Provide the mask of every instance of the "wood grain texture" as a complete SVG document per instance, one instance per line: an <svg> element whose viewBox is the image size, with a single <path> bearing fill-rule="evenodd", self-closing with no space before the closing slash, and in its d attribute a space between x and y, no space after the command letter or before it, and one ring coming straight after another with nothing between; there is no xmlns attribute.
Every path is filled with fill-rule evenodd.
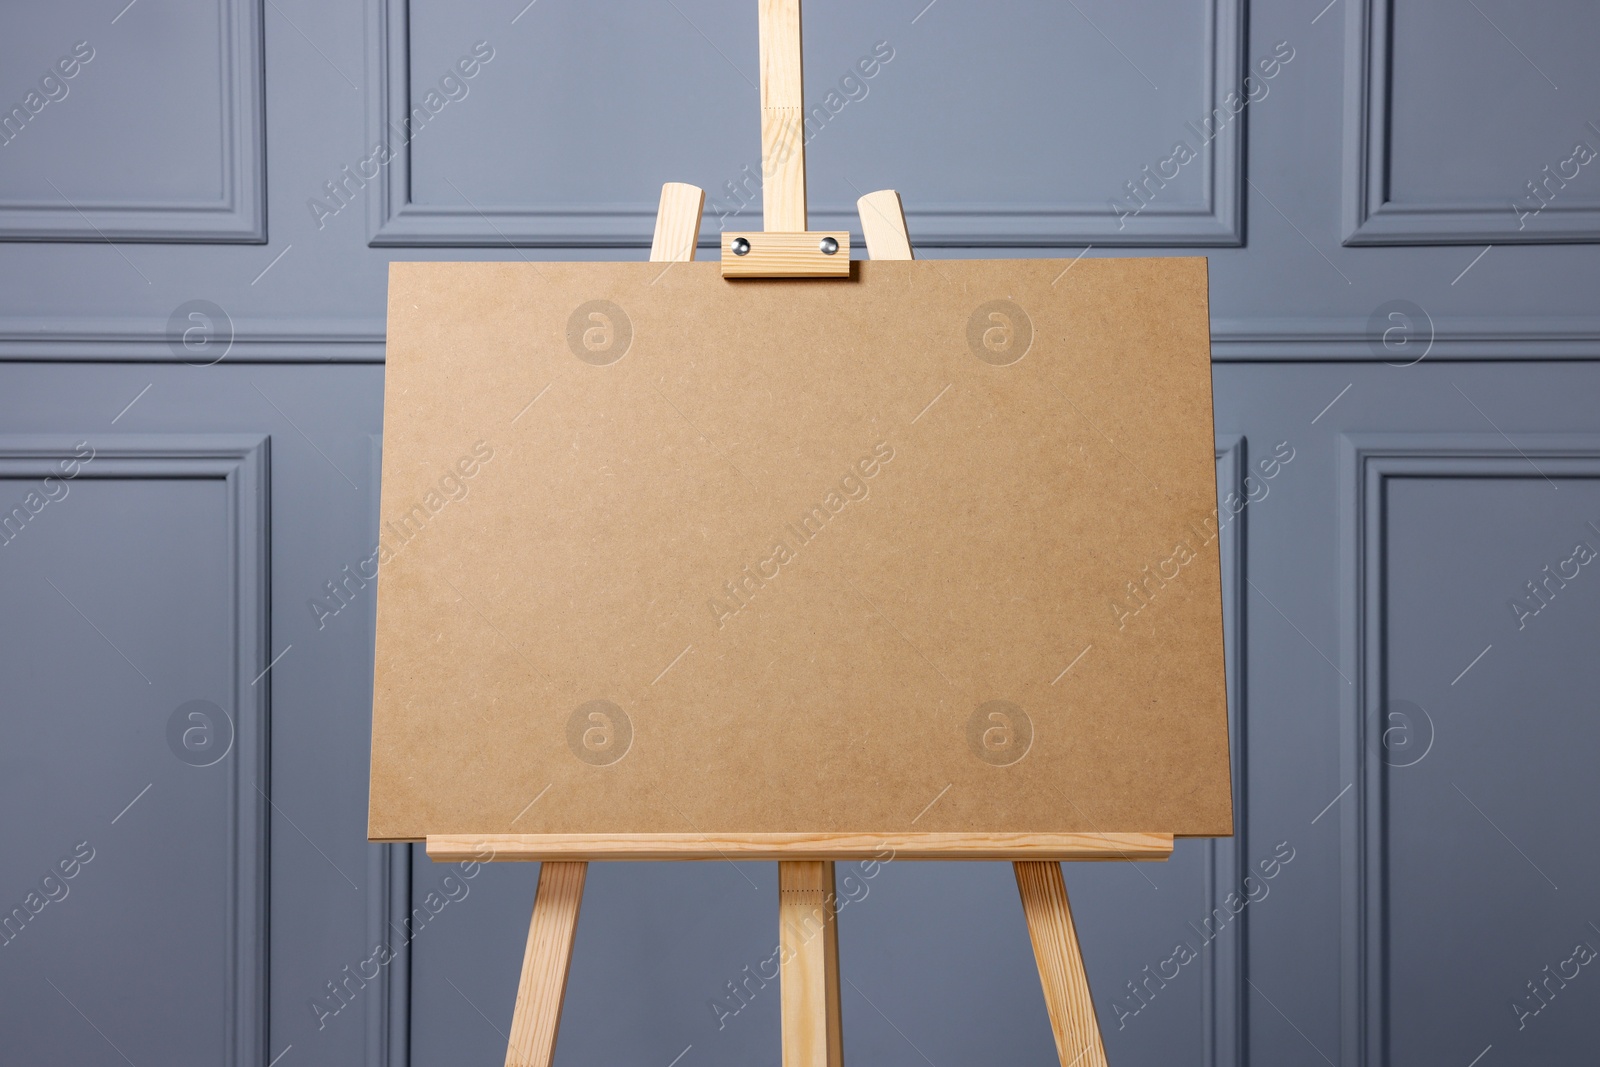
<svg viewBox="0 0 1600 1067"><path fill-rule="evenodd" d="M1173 834L1150 833L994 833L930 832L893 834L801 833L700 834L694 833L618 834L544 834L430 835L425 839L428 856L437 863L473 860L480 862L566 860L713 860L731 858L753 861L866 859L892 852L895 859L956 860L1167 860L1173 849Z"/></svg>
<svg viewBox="0 0 1600 1067"><path fill-rule="evenodd" d="M649 260L653 262L690 262L695 256L705 194L703 189L686 183L670 182L663 183Z"/></svg>
<svg viewBox="0 0 1600 1067"><path fill-rule="evenodd" d="M542 864L516 998L505 1067L549 1067L552 1060L587 867L584 862L550 862Z"/></svg>
<svg viewBox="0 0 1600 1067"><path fill-rule="evenodd" d="M842 1048L834 864L830 861L779 862L779 898L782 1061L783 1067L842 1067Z"/></svg>
<svg viewBox="0 0 1600 1067"><path fill-rule="evenodd" d="M804 231L807 227L804 143L804 116L800 0L759 0L760 80L764 231Z"/></svg>
<svg viewBox="0 0 1600 1067"><path fill-rule="evenodd" d="M1013 865L1042 984L1044 996L1062 1067L1107 1067L1107 1061L1060 866L1054 862L1023 861Z"/></svg>
<svg viewBox="0 0 1600 1067"><path fill-rule="evenodd" d="M726 278L822 277L847 278L851 272L849 233L845 231L812 231L808 232L723 232L722 237L721 275ZM750 249L745 255L734 255L732 243L741 237L750 243ZM821 249L821 241L831 237L839 246L833 254L825 254Z"/></svg>
<svg viewBox="0 0 1600 1067"><path fill-rule="evenodd" d="M914 259L900 196L896 190L878 190L860 197L856 202L869 257L875 260L910 260Z"/></svg>

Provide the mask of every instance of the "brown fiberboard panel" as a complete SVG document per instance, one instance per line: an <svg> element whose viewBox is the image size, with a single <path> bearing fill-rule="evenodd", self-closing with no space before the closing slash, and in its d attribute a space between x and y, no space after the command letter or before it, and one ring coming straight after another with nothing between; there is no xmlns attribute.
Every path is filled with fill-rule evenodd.
<svg viewBox="0 0 1600 1067"><path fill-rule="evenodd" d="M372 839L420 839L428 834L1143 831L1225 836L1231 827L1205 260L1193 258L859 262L848 281L725 280L705 263L394 263L390 281L370 822Z"/></svg>

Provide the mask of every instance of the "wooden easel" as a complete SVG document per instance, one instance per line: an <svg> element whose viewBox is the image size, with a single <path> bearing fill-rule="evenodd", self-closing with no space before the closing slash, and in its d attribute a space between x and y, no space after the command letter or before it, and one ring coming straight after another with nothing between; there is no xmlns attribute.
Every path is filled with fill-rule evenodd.
<svg viewBox="0 0 1600 1067"><path fill-rule="evenodd" d="M509 1039L506 1067L549 1067L552 1060L588 862L630 860L757 860L778 861L782 1054L784 1067L842 1067L842 1048L834 862L872 859L891 849L895 859L967 859L1012 861L1062 1067L1106 1067L1105 1054L1059 862L1067 860L1166 860L1174 847L1172 833L1064 833L746 834L711 836L697 834L566 834L428 835L426 849L434 861L539 861L541 866ZM723 277L849 277L849 233L807 230L799 0L759 0L764 230L722 234ZM662 188L650 259L662 263L694 260L705 193L696 186L668 182ZM871 258L910 261L912 252L898 192L884 189L859 198L858 211ZM821 915L821 936L805 934L808 919L813 928Z"/></svg>

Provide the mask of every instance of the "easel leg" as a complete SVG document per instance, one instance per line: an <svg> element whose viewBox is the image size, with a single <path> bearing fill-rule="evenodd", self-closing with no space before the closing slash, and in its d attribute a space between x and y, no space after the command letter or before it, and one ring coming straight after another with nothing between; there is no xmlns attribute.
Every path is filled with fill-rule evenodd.
<svg viewBox="0 0 1600 1067"><path fill-rule="evenodd" d="M549 1067L552 1060L587 867L587 862L544 862L541 867L516 1000L505 1067Z"/></svg>
<svg viewBox="0 0 1600 1067"><path fill-rule="evenodd" d="M1062 1067L1107 1067L1106 1057L1059 862L1014 862L1014 869Z"/></svg>
<svg viewBox="0 0 1600 1067"><path fill-rule="evenodd" d="M830 861L788 861L779 863L780 976L781 994L782 1067L842 1067L842 1050L834 864Z"/></svg>

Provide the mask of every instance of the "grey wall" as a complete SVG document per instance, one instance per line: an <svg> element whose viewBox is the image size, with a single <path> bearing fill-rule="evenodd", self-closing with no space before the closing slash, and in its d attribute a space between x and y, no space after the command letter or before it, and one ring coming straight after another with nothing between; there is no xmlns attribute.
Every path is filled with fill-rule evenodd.
<svg viewBox="0 0 1600 1067"><path fill-rule="evenodd" d="M811 0L806 9L808 94L815 103L881 41L894 55L819 128L809 150L814 227L849 226L857 194L898 187L922 256L1207 254L1211 265L1219 492L1252 500L1223 536L1240 833L1229 842L1183 842L1168 865L1090 865L1067 872L1113 1064L1580 1063L1599 1038L1595 834L1600 569L1581 561L1600 544L1600 320L1592 305L1600 236L1599 11L1591 5L1429 0L1168 0L1158 5ZM712 196L703 238L759 223L734 190L757 159L755 4L747 0L557 1L73 0L0 9L0 106L11 111L0 167L0 509L24 508L0 544L0 907L12 916L0 949L0 1061L31 1064L499 1064L536 870L507 864L452 884L416 850L364 841L373 588L321 619L309 604L375 543L385 276L390 259L641 258L661 181L694 181ZM590 873L558 1062L777 1063L777 994L768 986L720 1027L708 1003L774 943L775 868L716 864L599 866ZM1004 865L888 865L841 914L847 1056L859 1064L1047 1063L1055 1056L1011 876ZM404 148L392 125L480 43L483 61ZM431 899L438 909L406 944L397 924ZM1140 996L1182 943L1197 957ZM82 41L72 78L39 84ZM1258 899L1224 922L1206 918L1246 892ZM1171 178L1123 200L1146 166ZM351 179L384 140L395 158ZM386 967L365 964L380 941L401 950ZM1294 459L1262 474L1281 442Z"/></svg>

